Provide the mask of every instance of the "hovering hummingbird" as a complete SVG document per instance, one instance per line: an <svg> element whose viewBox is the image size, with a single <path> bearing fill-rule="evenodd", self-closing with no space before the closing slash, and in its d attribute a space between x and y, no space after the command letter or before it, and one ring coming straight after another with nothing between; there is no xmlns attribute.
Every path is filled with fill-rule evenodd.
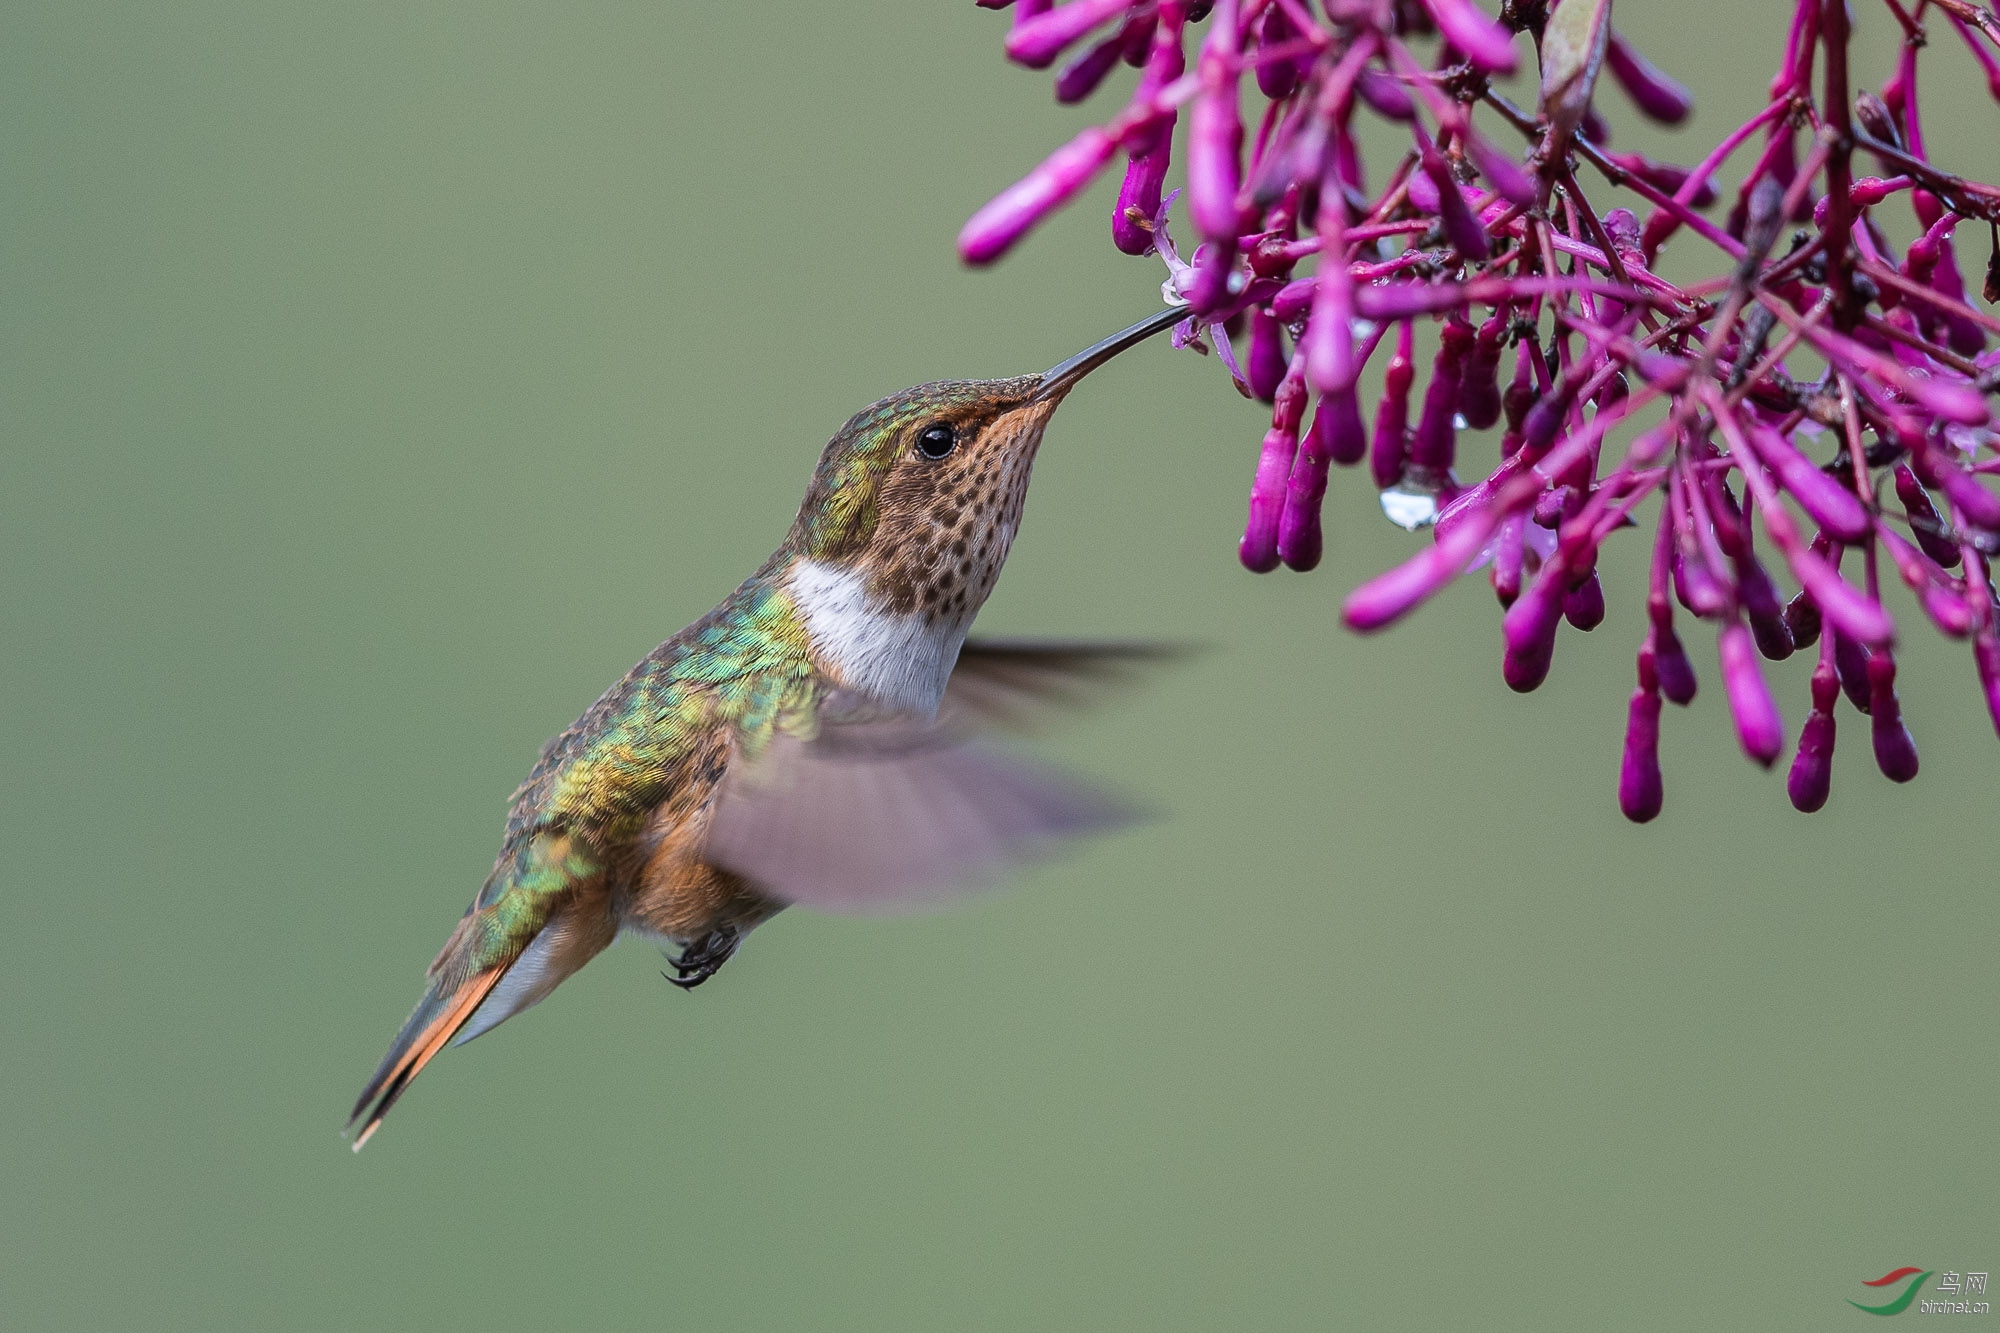
<svg viewBox="0 0 2000 1333"><path fill-rule="evenodd" d="M966 641L967 630L995 584L1019 525L1033 462L1049 419L1068 391L1092 370L1185 315L1168 308L1034 377L921 384L856 413L825 447L791 532L769 560L715 609L658 647L549 744L512 799L502 849L486 882L429 967L429 986L354 1106L357 1152L415 1077L448 1041L468 1041L541 1000L625 930L653 939L667 950L675 984L690 990L715 974L753 928L793 902L835 910L895 905L975 880L1057 838L1108 826L1122 813L1089 789L980 746L978 732L1022 721L1039 706L1067 701L1159 650L1135 646Z"/></svg>

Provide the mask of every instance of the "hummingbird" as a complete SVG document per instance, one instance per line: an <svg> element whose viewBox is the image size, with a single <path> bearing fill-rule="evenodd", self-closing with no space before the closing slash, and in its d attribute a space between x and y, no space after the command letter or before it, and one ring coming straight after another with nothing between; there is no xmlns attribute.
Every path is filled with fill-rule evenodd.
<svg viewBox="0 0 2000 1333"><path fill-rule="evenodd" d="M512 798L495 867L429 967L427 988L355 1104L349 1123L356 1152L442 1047L467 1042L542 1000L624 931L651 939L665 951L676 985L691 990L717 973L755 927L792 903L831 911L891 908L980 881L1057 840L1109 827L1126 812L1089 787L982 745L982 732L1021 725L1050 706L1076 702L1164 650L1147 645L968 640L967 631L995 585L1019 526L1033 463L1052 413L1089 372L1185 316L1170 307L1035 376L921 384L858 411L825 446L791 530L771 558L714 609L651 652L548 745Z"/></svg>

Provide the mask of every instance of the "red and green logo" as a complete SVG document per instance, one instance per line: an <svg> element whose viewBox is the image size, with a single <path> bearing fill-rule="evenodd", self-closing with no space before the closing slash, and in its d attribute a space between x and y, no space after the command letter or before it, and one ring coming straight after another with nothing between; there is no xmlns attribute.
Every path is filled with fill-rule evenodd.
<svg viewBox="0 0 2000 1333"><path fill-rule="evenodd" d="M1861 1311L1878 1316L1890 1316L1902 1313L1911 1305L1924 1283L1932 1274L1932 1270L1922 1270L1913 1266L1906 1266L1894 1270L1877 1279L1862 1284L1872 1288L1887 1288L1907 1279L1908 1283L1898 1295L1882 1305L1866 1305L1850 1299L1850 1304Z"/></svg>

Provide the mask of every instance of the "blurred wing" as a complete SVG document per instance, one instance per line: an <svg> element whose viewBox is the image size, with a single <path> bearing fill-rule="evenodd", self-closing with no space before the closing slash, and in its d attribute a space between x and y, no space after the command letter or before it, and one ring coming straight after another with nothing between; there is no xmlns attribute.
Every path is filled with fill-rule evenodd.
<svg viewBox="0 0 2000 1333"><path fill-rule="evenodd" d="M1046 852L1059 840L1128 823L1132 812L1081 782L972 744L941 742L937 732L889 724L841 724L811 742L780 735L743 773L732 771L722 784L709 832L708 857L782 900L832 911L893 910L989 883L1005 866Z"/></svg>
<svg viewBox="0 0 2000 1333"><path fill-rule="evenodd" d="M1177 655L1178 649L1144 644L1077 644L974 640L964 644L935 720L880 714L860 699L837 693L821 704L817 737L777 736L753 762L732 766L719 791L708 835L708 857L782 900L835 911L890 910L989 883L1007 865L1045 853L1064 839L1129 823L1134 813L1109 796L1073 778L985 748L969 737L992 727L1024 728L1056 708L1087 704L1149 663Z"/></svg>
<svg viewBox="0 0 2000 1333"><path fill-rule="evenodd" d="M946 727L1027 729L1053 710L1094 704L1117 687L1133 680L1143 669L1184 656L1188 650L1179 645L1139 643L1076 643L973 639L963 644L940 709L939 724Z"/></svg>

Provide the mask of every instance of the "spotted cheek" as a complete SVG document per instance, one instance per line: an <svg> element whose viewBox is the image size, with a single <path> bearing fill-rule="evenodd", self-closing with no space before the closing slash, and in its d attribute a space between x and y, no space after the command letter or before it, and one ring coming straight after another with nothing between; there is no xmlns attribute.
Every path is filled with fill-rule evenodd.
<svg viewBox="0 0 2000 1333"><path fill-rule="evenodd" d="M898 520L884 527L868 565L869 590L888 609L901 614L914 613L944 630L965 628L994 588L1021 516L1032 457L1017 448L996 448L968 455L926 476L923 492L903 487L890 506Z"/></svg>

